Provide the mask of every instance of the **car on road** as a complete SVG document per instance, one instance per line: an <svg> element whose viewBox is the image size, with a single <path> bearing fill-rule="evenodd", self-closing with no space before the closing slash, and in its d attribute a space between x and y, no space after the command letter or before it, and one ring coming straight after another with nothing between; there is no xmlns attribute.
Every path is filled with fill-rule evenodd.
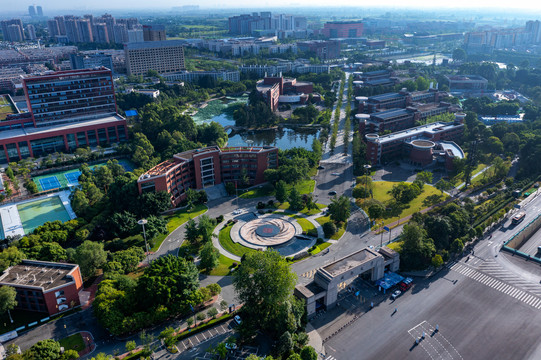
<svg viewBox="0 0 541 360"><path fill-rule="evenodd" d="M330 191L328 194L332 196L337 194L337 192L335 191Z"/></svg>
<svg viewBox="0 0 541 360"><path fill-rule="evenodd" d="M235 350L237 349L237 345L234 343L226 343L225 346L227 350Z"/></svg>
<svg viewBox="0 0 541 360"><path fill-rule="evenodd" d="M397 298L403 293L399 290L397 290L393 292L391 296L393 300L397 300L395 299Z"/></svg>
<svg viewBox="0 0 541 360"><path fill-rule="evenodd" d="M320 165L320 166L317 167L318 170L324 170L325 168L325 167Z"/></svg>
<svg viewBox="0 0 541 360"><path fill-rule="evenodd" d="M336 176L340 176L340 173L334 172L332 173L331 174L331 175Z"/></svg>
<svg viewBox="0 0 541 360"><path fill-rule="evenodd" d="M238 210L233 211L233 215L239 215L242 211L240 209L236 209Z"/></svg>
<svg viewBox="0 0 541 360"><path fill-rule="evenodd" d="M237 324L240 325L241 325L242 321L241 317L239 315L235 315L234 319Z"/></svg>

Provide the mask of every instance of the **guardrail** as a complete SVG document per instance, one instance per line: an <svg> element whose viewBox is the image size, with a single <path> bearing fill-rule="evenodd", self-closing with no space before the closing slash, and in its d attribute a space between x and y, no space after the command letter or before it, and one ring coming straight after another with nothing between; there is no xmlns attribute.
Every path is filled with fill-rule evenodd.
<svg viewBox="0 0 541 360"><path fill-rule="evenodd" d="M517 233L507 241L503 244L502 250L506 251L524 258L541 264L541 259L537 258L525 253L518 250L526 241L528 241L532 234L541 228L541 214L539 214L525 226Z"/></svg>

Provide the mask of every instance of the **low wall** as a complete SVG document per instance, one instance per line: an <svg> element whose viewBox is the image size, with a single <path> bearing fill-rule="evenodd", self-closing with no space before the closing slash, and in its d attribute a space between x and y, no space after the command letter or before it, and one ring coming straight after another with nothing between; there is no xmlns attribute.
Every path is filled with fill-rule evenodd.
<svg viewBox="0 0 541 360"><path fill-rule="evenodd" d="M536 218L526 225L520 232L516 234L510 239L506 242L502 248L504 250L522 257L526 259L541 263L541 259L537 258L525 253L518 250L529 240L531 236L541 228L541 213Z"/></svg>

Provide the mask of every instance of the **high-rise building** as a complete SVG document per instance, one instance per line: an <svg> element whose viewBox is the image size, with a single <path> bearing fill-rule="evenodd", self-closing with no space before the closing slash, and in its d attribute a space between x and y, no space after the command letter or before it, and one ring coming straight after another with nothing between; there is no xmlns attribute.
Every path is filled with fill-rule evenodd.
<svg viewBox="0 0 541 360"><path fill-rule="evenodd" d="M244 14L237 16L231 17L228 19L229 23L229 33L240 35L252 35L259 32L272 33L298 31L305 31L307 27L307 22L305 17L282 14L272 15L271 12L264 12L258 13L256 12L251 14Z"/></svg>
<svg viewBox="0 0 541 360"><path fill-rule="evenodd" d="M29 24L27 27L28 39L34 41L32 40L36 40L36 34L35 27L33 25Z"/></svg>
<svg viewBox="0 0 541 360"><path fill-rule="evenodd" d="M32 17L34 17L36 14L36 10L34 6L35 5L31 5L29 6L28 7L28 15Z"/></svg>
<svg viewBox="0 0 541 360"><path fill-rule="evenodd" d="M52 19L47 21L47 25L50 39L54 39L57 37L55 36L61 35L59 25L57 20L56 19Z"/></svg>
<svg viewBox="0 0 541 360"><path fill-rule="evenodd" d="M37 6L36 9L38 17L39 16L43 16L43 10L41 6Z"/></svg>
<svg viewBox="0 0 541 360"><path fill-rule="evenodd" d="M59 29L59 35L66 35L65 20L67 19L63 16L56 16L54 19L57 21ZM70 19L74 17L72 16L70 16Z"/></svg>
<svg viewBox="0 0 541 360"><path fill-rule="evenodd" d="M127 31L128 37L128 42L132 43L133 42L144 42L143 31L142 29L132 29L134 30L129 30Z"/></svg>
<svg viewBox="0 0 541 360"><path fill-rule="evenodd" d="M173 40L169 41L150 41L139 43L128 43L124 45L126 64L128 75L141 75L146 74L148 70L155 70L159 73L173 73L185 70L183 42L178 40Z"/></svg>
<svg viewBox="0 0 541 360"><path fill-rule="evenodd" d="M128 37L127 28L125 24L116 24L113 26L114 36L114 42L120 44L128 42Z"/></svg>
<svg viewBox="0 0 541 360"><path fill-rule="evenodd" d="M88 19L80 19L78 20L77 21L77 28L79 40L79 42L90 43L88 42L93 42L92 26L90 20Z"/></svg>
<svg viewBox="0 0 541 360"><path fill-rule="evenodd" d="M105 23L97 23L93 25L93 36L94 42L103 43L107 43L111 42L111 40L108 33L107 27Z"/></svg>
<svg viewBox="0 0 541 360"><path fill-rule="evenodd" d="M144 41L165 41L166 39L165 27L162 25L143 25L143 33Z"/></svg>
<svg viewBox="0 0 541 360"><path fill-rule="evenodd" d="M64 20L65 30L65 35L67 36L68 42L75 43L80 42L79 37L79 33L77 27L77 20L75 19L66 19Z"/></svg>
<svg viewBox="0 0 541 360"><path fill-rule="evenodd" d="M43 75L23 78L23 87L29 112L9 115L3 121L0 130L0 164L28 157L37 157L60 151L69 151L81 146L94 147L101 144L108 144L126 140L127 136L126 120L116 113L116 104L111 70L105 68L76 70L47 73Z"/></svg>
<svg viewBox="0 0 541 360"><path fill-rule="evenodd" d="M5 41L18 42L24 40L23 25L21 19L12 19L10 20L5 20L0 22L0 27L1 27L4 38ZM18 29L14 27L10 28L11 25L17 25Z"/></svg>

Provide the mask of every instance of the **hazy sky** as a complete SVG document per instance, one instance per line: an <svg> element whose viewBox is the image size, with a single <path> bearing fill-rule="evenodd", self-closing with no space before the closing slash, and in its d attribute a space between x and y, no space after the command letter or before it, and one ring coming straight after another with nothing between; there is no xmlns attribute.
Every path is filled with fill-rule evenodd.
<svg viewBox="0 0 541 360"><path fill-rule="evenodd" d="M261 0L257 1L249 0L185 0L181 1L163 0L50 0L25 1L19 2L15 5L9 0L0 0L0 5L9 3L12 11L16 7L23 11L31 4L42 5L45 13L49 10L64 10L71 9L75 10L92 9L147 9L152 8L157 10L170 8L175 6L190 5L198 5L203 8L214 7L224 8L257 7L284 7L293 6L297 7L308 6L327 6L331 3L333 7L342 6L368 7L381 6L386 6L404 8L438 8L443 9L447 7L470 8L485 8L489 9L502 8L522 10L527 9L537 12L541 9L541 0L519 0L511 2L507 0L464 0L440 1L416 0L380 0L376 1L342 0L330 2L326 0Z"/></svg>

